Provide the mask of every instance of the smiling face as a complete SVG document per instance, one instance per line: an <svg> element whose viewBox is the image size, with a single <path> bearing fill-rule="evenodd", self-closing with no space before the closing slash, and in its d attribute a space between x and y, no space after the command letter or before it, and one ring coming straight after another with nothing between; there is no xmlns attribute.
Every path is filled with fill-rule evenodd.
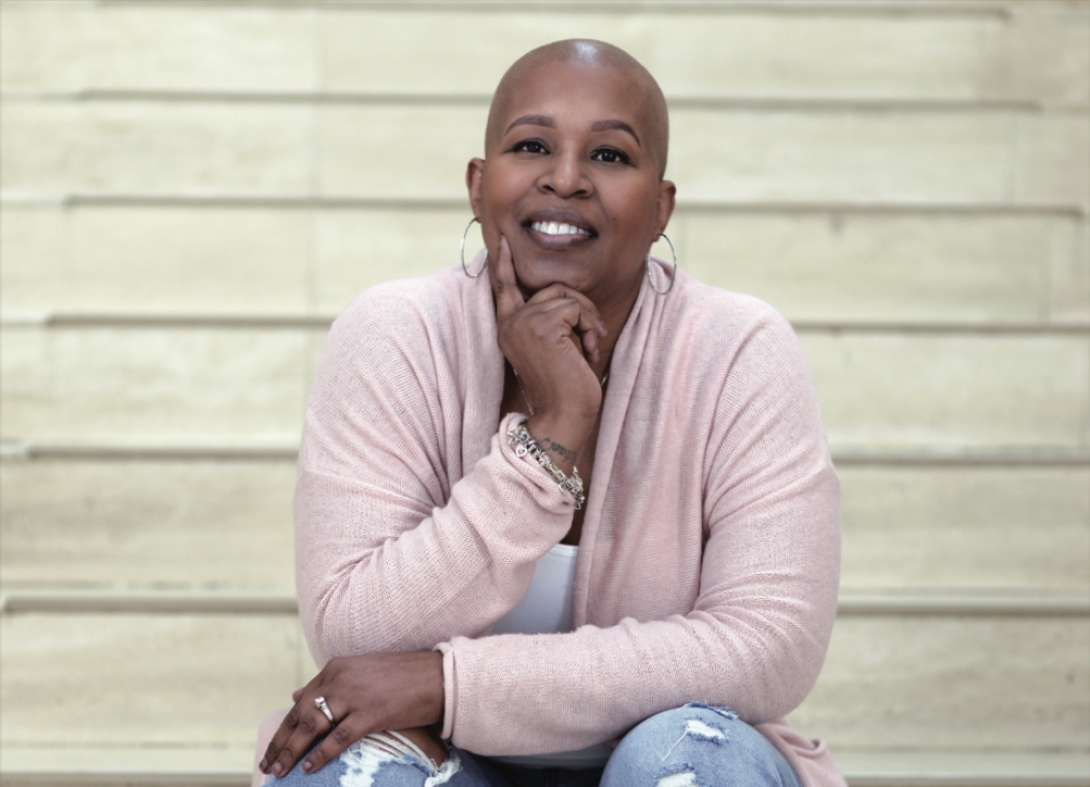
<svg viewBox="0 0 1090 787"><path fill-rule="evenodd" d="M517 276L527 295L558 281L586 294L603 313L631 306L640 288L649 246L665 228L673 208L675 186L660 176L665 163L665 123L639 74L581 52L581 56L546 59L526 66L512 79L505 78L494 101L484 158L471 161L466 176L474 212L480 221L491 260L496 258L501 233L509 242Z"/></svg>

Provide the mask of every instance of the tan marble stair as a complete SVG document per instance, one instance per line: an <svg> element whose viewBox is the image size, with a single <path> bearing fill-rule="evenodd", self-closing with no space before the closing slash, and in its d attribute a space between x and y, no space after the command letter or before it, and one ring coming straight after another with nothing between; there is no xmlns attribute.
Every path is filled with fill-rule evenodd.
<svg viewBox="0 0 1090 787"><path fill-rule="evenodd" d="M81 588L85 590L239 588L290 595L293 588L291 502L296 451L291 444L157 445L8 443L0 472L4 548L1 567L7 591ZM921 592L1004 588L1013 592L1085 590L1090 563L1090 459L1057 451L1050 456L995 453L966 458L905 452L835 453L843 489L843 548L842 587L847 593L874 590Z"/></svg>
<svg viewBox="0 0 1090 787"><path fill-rule="evenodd" d="M674 113L670 173L680 188L670 232L685 268L707 282L767 298L793 321L814 368L844 490L843 600L826 671L795 721L830 740L854 787L1090 784L1090 632L1090 4L1084 0L790 0L786 2L436 2L131 2L0 0L0 378L3 637L0 778L6 785L244 785L256 721L311 671L292 604L290 497L299 426L316 354L330 320L364 286L457 263L457 239L469 214L461 184L466 158L480 153L488 96L505 65L536 43L579 34L626 46L660 78Z"/></svg>
<svg viewBox="0 0 1090 787"><path fill-rule="evenodd" d="M298 630L291 597L238 593L129 593L17 592L6 595L3 610L4 712L2 769L6 783L242 782L251 762L255 719L275 707L314 670ZM1090 670L1083 657L1090 644L1090 600L1082 594L886 594L846 593L826 668L816 690L792 718L808 732L826 737L855 784L984 784L1072 784L1083 772Z"/></svg>

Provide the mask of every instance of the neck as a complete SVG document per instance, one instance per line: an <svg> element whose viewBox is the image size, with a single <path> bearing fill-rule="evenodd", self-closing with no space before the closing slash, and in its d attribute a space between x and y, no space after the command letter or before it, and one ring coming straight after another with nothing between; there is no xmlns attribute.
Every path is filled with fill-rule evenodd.
<svg viewBox="0 0 1090 787"><path fill-rule="evenodd" d="M599 307L599 313L608 331L607 335L599 339L599 362L590 366L600 381L610 368L613 352L617 341L627 322L640 291L637 286L633 291L629 292L624 299L601 305L596 302Z"/></svg>

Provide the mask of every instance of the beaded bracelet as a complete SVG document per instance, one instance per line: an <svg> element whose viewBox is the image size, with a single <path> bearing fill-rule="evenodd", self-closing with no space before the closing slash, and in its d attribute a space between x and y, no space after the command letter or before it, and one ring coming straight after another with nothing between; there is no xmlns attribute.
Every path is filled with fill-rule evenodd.
<svg viewBox="0 0 1090 787"><path fill-rule="evenodd" d="M568 477L552 460L529 433L524 424L520 424L507 431L508 444L515 446L515 454L521 457L529 454L551 475L561 489L571 495L574 499L574 508L579 511L583 506L585 499L583 484L577 468L573 467L572 475Z"/></svg>

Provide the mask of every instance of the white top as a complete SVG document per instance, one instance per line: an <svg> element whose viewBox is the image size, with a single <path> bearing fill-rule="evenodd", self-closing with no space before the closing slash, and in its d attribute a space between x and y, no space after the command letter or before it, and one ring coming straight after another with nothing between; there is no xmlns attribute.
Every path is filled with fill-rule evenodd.
<svg viewBox="0 0 1090 787"><path fill-rule="evenodd" d="M511 633L535 634L568 632L572 630L572 601L575 569L578 547L574 545L557 544L536 562L533 577L525 594L519 603L493 626L492 634Z"/></svg>
<svg viewBox="0 0 1090 787"><path fill-rule="evenodd" d="M506 615L494 625L492 634L511 633L534 634L567 632L572 630L572 600L575 569L578 547L573 545L557 544L536 562L533 578L522 600ZM505 763L529 767L552 767L581 768L602 767L613 750L601 744L579 750L539 755L513 756L499 756L491 758Z"/></svg>

